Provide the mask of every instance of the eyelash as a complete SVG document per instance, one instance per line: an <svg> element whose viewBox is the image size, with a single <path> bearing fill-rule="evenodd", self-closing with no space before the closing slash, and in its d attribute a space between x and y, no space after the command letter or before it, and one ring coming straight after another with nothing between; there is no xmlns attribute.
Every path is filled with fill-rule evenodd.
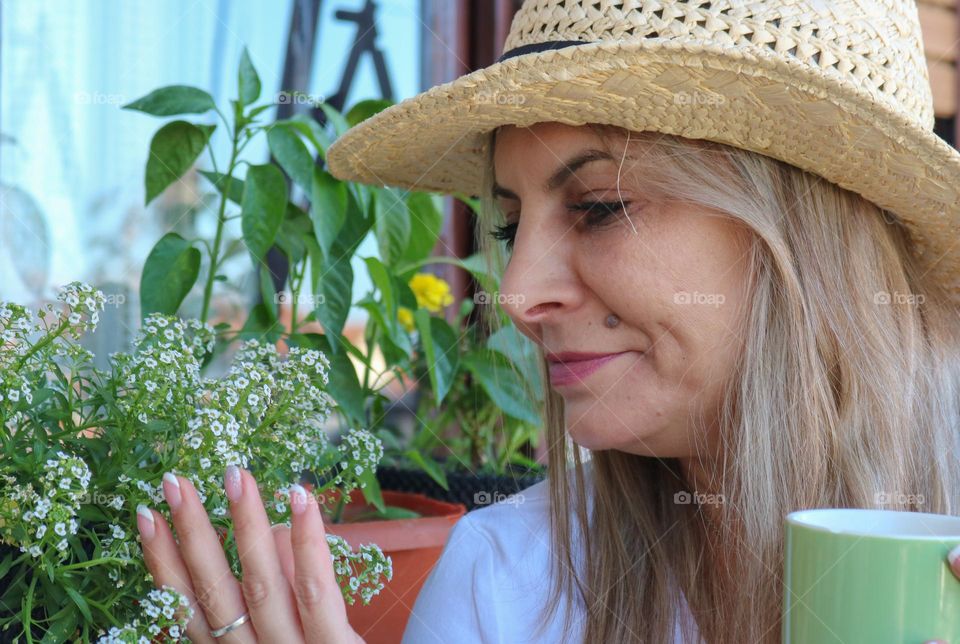
<svg viewBox="0 0 960 644"><path fill-rule="evenodd" d="M624 210L632 202L626 201L616 201L612 202L586 202L567 207L570 211L585 213L589 227L600 227L608 217ZM516 222L497 226L489 233L495 240L506 241L507 249L512 249L518 225Z"/></svg>

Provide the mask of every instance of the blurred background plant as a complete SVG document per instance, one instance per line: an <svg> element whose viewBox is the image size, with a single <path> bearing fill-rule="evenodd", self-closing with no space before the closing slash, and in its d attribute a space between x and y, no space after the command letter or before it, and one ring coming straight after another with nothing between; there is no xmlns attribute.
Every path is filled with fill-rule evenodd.
<svg viewBox="0 0 960 644"><path fill-rule="evenodd" d="M304 113L278 121L265 118L273 103L260 101L260 80L245 50L237 72L238 98L222 111L202 89L179 85L162 87L123 107L156 116L213 115L212 122L169 121L154 134L145 171L147 204L181 179L207 149L213 169L199 171L218 192L216 227L211 238L166 233L147 257L140 285L141 314L176 314L194 286L203 288L199 320L212 322L210 304L214 289L226 287L230 280L218 271L226 252L223 231L229 221L239 219L246 254L259 277L260 297L251 307L241 328L216 322L217 354L223 354L235 339L261 338L284 347L320 349L330 362L329 390L335 402L341 426L367 427L385 443L385 463L419 468L446 488L445 469L504 474L508 465L537 467L530 456L537 437L539 381L530 344L509 325L488 339L469 318L475 302L465 301L448 321L445 310L454 303L447 283L422 269L430 264L451 263L469 272L486 291L495 292L499 277L488 273L477 255L464 259L431 255L441 234L442 218L437 195L337 180L321 166L327 149L337 135L392 104L383 100L361 101L342 114L328 104L319 103L327 122L323 125ZM380 257L361 256L372 288L360 297L354 291L353 260L363 239L373 234ZM224 127L232 143L226 166L218 165L208 141L217 127ZM362 308L368 315L361 342L353 342L343 331L350 308ZM265 136L272 159L259 165L244 158L243 151L256 136ZM415 400L408 410L416 420L407 432L391 422L391 409ZM271 250L281 253L288 268L287 276L275 275L265 257ZM391 397L384 392L391 383L400 383L404 393ZM368 500L376 502L377 488L364 488ZM476 201L462 195L458 197L475 209ZM309 97L293 96L287 100L310 101Z"/></svg>

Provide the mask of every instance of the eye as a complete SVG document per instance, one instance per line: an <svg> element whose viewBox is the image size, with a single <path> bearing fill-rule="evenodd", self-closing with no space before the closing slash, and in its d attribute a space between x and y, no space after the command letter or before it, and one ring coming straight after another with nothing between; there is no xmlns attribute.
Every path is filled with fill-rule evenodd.
<svg viewBox="0 0 960 644"><path fill-rule="evenodd" d="M584 214L587 225L593 228L597 228L603 225L609 217L625 210L633 202L616 200L609 202L596 201L579 203L568 206L569 211ZM492 238L506 242L507 249L512 249L517 231L518 223L515 222L496 226L489 233Z"/></svg>
<svg viewBox="0 0 960 644"><path fill-rule="evenodd" d="M567 207L572 212L584 213L586 222L589 227L600 227L610 216L624 211L631 203L630 201L622 201L619 200L610 202L595 201L591 202L584 202Z"/></svg>
<svg viewBox="0 0 960 644"><path fill-rule="evenodd" d="M512 224L497 225L489 232L492 238L502 241L506 241L506 245L507 249L512 249L518 225L517 223L510 223Z"/></svg>

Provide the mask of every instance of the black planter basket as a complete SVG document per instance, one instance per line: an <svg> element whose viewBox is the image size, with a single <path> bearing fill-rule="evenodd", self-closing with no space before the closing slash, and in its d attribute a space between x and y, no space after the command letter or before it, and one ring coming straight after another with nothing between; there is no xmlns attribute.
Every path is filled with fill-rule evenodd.
<svg viewBox="0 0 960 644"><path fill-rule="evenodd" d="M490 474L473 474L468 471L447 471L446 476L450 490L445 490L433 480L430 476L420 469L382 465L377 468L376 475L381 489L404 492L422 493L431 498L465 505L468 511L478 507L489 505L510 495L517 493L545 479L547 470L531 471L524 468L510 468L507 474L502 475Z"/></svg>

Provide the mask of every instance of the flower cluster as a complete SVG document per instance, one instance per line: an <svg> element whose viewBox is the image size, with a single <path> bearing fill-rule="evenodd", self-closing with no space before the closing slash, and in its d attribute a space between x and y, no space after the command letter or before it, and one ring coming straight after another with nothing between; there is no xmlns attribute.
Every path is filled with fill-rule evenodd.
<svg viewBox="0 0 960 644"><path fill-rule="evenodd" d="M144 423L157 416L182 421L192 413L198 402L198 393L201 388L200 365L205 353L213 350L214 332L212 328L195 320L185 321L169 316L154 314L146 319L134 342L135 350L133 354L115 354L111 357L120 371L125 394L120 403L123 411Z"/></svg>
<svg viewBox="0 0 960 644"><path fill-rule="evenodd" d="M34 558L39 558L46 552L55 552L58 559L65 556L68 549L68 539L77 533L78 527L77 514L86 497L91 474L87 465L80 458L58 451L55 457L45 460L42 477L37 481L38 490L31 481L21 486L15 477L3 474L4 487L0 491L0 534L5 542L18 545L21 552L26 552Z"/></svg>
<svg viewBox="0 0 960 644"><path fill-rule="evenodd" d="M0 302L0 453L17 456L0 459L0 599L33 608L7 615L0 611L0 631L9 636L11 624L25 632L41 632L59 620L75 619L70 640L112 627L102 641L176 641L184 631L171 609L180 599L154 590L142 558L135 523L135 507L144 502L166 514L161 485L163 472L178 471L194 482L214 526L225 535L231 534L222 479L226 465L237 464L253 470L265 498L283 498L266 506L272 522L289 521L286 490L308 472L327 482L317 492L348 492L373 472L383 452L379 439L364 430L350 430L336 446L327 439L328 420L336 402L326 393L329 363L321 351L293 346L282 355L275 345L252 341L242 343L223 377L205 379L201 370L214 348L214 329L197 321L156 314L146 317L130 352L112 353L108 371L92 367L92 356L75 341L95 326L104 295L82 284L72 284L62 290L58 307L50 306L34 315L22 306ZM331 548L345 600L352 603L357 595L367 604L392 575L391 561L373 544L353 553L345 543ZM239 559L233 538L224 539L225 552L232 568L239 573Z"/></svg>
<svg viewBox="0 0 960 644"><path fill-rule="evenodd" d="M392 577L392 560L376 546L361 543L358 552L353 552L347 542L342 537L328 534L327 539L337 581L342 590L345 601L351 605L355 603L353 593L359 593L364 604L369 603L372 598L384 588L383 578L389 581Z"/></svg>
<svg viewBox="0 0 960 644"><path fill-rule="evenodd" d="M0 302L0 418L12 422L19 418L20 408L33 403L33 381L59 358L66 358L77 364L91 359L89 352L68 339L79 338L84 332L95 329L100 311L104 309L105 299L103 293L77 281L60 288L58 295L59 305L48 304L35 315L24 307L14 303ZM32 341L35 336L41 337L37 342Z"/></svg>
<svg viewBox="0 0 960 644"><path fill-rule="evenodd" d="M184 636L186 625L193 615L193 610L186 597L171 587L163 586L163 588L150 591L145 598L139 601L140 615L122 627L113 627L98 640L98 644L152 644L156 642L178 642Z"/></svg>

